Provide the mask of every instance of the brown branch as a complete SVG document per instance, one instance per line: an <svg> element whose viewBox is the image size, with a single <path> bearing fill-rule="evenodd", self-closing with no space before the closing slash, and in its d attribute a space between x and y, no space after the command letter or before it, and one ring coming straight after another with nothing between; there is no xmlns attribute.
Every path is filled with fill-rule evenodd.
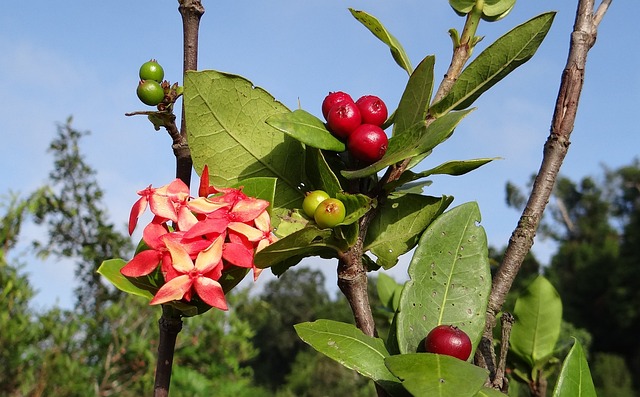
<svg viewBox="0 0 640 397"><path fill-rule="evenodd" d="M550 134L544 146L543 160L535 180L530 197L518 223L512 234L501 264L494 278L486 315L486 322L483 338L491 342L497 314L501 308L525 257L533 245L533 240L546 206L548 202L562 163L567 153L574 124L584 80L584 74L588 51L592 48L596 40L597 27L611 1L604 0L598 10L597 15L594 15L594 0L579 0L574 27L571 37L567 63L562 75L559 92L551 124ZM489 351L482 351L486 362L495 362L495 356ZM488 345L484 342L480 347Z"/></svg>
<svg viewBox="0 0 640 397"><path fill-rule="evenodd" d="M168 305L162 305L162 315L159 321L159 332L160 332L154 390L154 397L164 397L168 396L170 384L173 359L177 337L182 328L181 314ZM179 0L179 5L178 9L182 17L183 25L183 81L186 76L186 72L190 70L197 70L199 25L201 17L205 12L200 0ZM187 138L187 133L185 119L185 108L183 99L182 106L181 127L178 132L174 121L175 117L164 125L173 140L172 146L176 159L176 178L181 179L188 187L190 183L193 164Z"/></svg>

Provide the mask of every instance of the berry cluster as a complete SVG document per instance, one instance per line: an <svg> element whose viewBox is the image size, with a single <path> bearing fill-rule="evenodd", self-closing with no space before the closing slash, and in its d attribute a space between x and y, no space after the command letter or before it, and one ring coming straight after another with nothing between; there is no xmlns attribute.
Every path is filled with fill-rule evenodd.
<svg viewBox="0 0 640 397"><path fill-rule="evenodd" d="M327 122L327 126L334 136L346 142L349 154L354 158L365 164L371 164L381 159L387 151L388 139L382 127L388 116L387 106L379 97L372 95L361 96L355 103L349 94L339 91L328 93L323 101L322 106L322 113Z"/></svg>
<svg viewBox="0 0 640 397"><path fill-rule="evenodd" d="M163 102L165 98L165 88L169 88L167 83L163 83L164 75L164 71L161 65L154 59L153 59L141 65L139 72L140 81L136 91L138 98L145 104L149 106L156 106Z"/></svg>
<svg viewBox="0 0 640 397"><path fill-rule="evenodd" d="M318 227L322 229L335 227L343 221L346 215L346 210L344 204L339 200L335 198L331 198L327 193L321 190L317 190L307 193L303 201L303 210L306 215L314 219Z"/></svg>

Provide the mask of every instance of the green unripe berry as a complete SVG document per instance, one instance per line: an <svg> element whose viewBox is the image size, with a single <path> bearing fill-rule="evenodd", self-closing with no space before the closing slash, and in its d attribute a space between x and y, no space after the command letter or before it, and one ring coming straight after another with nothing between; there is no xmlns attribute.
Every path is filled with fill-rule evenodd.
<svg viewBox="0 0 640 397"><path fill-rule="evenodd" d="M139 83L136 93L139 99L145 104L151 106L155 106L161 103L164 99L165 95L164 90L161 85L157 82L153 80L144 80Z"/></svg>
<svg viewBox="0 0 640 397"><path fill-rule="evenodd" d="M161 83L164 78L164 71L162 67L156 60L152 59L153 60L148 61L141 65L139 72L139 76L141 80L152 80Z"/></svg>
<svg viewBox="0 0 640 397"><path fill-rule="evenodd" d="M329 198L319 204L314 213L314 219L318 227L322 229L335 227L345 219L346 213L346 209L342 201L334 198Z"/></svg>
<svg viewBox="0 0 640 397"><path fill-rule="evenodd" d="M316 190L310 192L305 195L302 206L304 213L313 219L315 211L319 204L330 197L327 193L321 190Z"/></svg>

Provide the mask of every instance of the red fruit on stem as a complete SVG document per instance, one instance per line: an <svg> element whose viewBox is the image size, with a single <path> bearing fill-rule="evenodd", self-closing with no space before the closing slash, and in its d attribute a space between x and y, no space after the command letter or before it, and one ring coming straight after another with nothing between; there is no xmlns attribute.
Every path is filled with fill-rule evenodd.
<svg viewBox="0 0 640 397"><path fill-rule="evenodd" d="M386 105L379 97L372 95L366 95L359 98L356 102L361 114L363 124L371 124L379 126L382 126L388 117L388 111Z"/></svg>
<svg viewBox="0 0 640 397"><path fill-rule="evenodd" d="M344 101L333 106L329 111L327 118L328 129L338 138L345 139L357 128L361 125L361 117L360 112L356 104L352 101Z"/></svg>
<svg viewBox="0 0 640 397"><path fill-rule="evenodd" d="M386 152L388 145L388 139L385 132L378 126L370 124L362 124L349 135L347 145L349 153L356 159L368 164L374 163L382 158Z"/></svg>
<svg viewBox="0 0 640 397"><path fill-rule="evenodd" d="M325 119L328 120L328 114L331 108L335 105L344 101L348 101L353 102L352 98L349 94L339 91L334 92L330 92L325 98L322 103L322 113Z"/></svg>
<svg viewBox="0 0 640 397"><path fill-rule="evenodd" d="M472 350L472 344L468 335L456 326L446 325L439 325L429 332L425 340L425 348L427 352L452 356L464 361L468 359Z"/></svg>

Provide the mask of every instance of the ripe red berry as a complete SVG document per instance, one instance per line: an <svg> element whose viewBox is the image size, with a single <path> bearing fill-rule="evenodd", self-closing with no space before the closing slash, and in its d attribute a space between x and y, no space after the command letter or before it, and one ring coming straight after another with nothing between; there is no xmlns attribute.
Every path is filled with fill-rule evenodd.
<svg viewBox="0 0 640 397"><path fill-rule="evenodd" d="M446 325L439 325L429 332L425 340L425 349L427 352L452 356L464 361L468 359L471 353L472 345L470 338L467 334L456 326Z"/></svg>
<svg viewBox="0 0 640 397"><path fill-rule="evenodd" d="M322 113L325 119L328 120L328 114L330 109L335 105L344 101L348 101L353 102L352 98L349 94L339 91L334 92L330 92L325 98L322 103Z"/></svg>
<svg viewBox="0 0 640 397"><path fill-rule="evenodd" d="M379 126L382 126L388 117L388 111L386 105L379 97L372 95L366 95L359 98L356 102L361 114L363 124L371 124Z"/></svg>
<svg viewBox="0 0 640 397"><path fill-rule="evenodd" d="M329 111L327 118L328 129L338 138L345 139L357 128L361 125L361 117L360 112L356 104L352 101L343 101L333 106Z"/></svg>
<svg viewBox="0 0 640 397"><path fill-rule="evenodd" d="M362 124L349 135L347 145L349 153L356 159L368 164L374 163L382 158L386 152L388 145L388 139L385 132L378 126L370 124Z"/></svg>

